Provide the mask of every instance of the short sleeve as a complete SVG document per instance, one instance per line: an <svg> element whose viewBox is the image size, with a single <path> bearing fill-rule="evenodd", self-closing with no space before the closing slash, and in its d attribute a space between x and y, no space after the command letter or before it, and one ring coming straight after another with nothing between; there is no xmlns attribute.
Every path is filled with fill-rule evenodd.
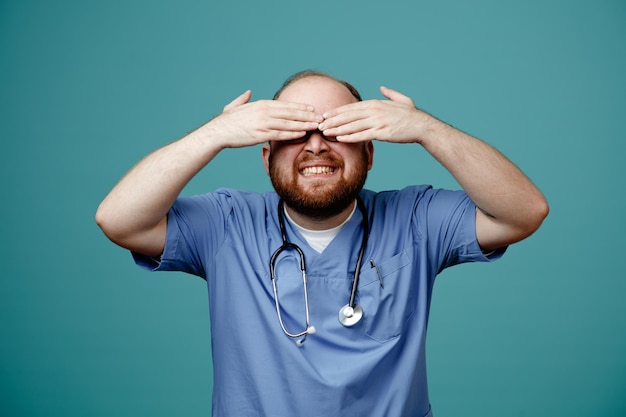
<svg viewBox="0 0 626 417"><path fill-rule="evenodd" d="M226 228L226 219L231 208L230 199L227 193L213 193L187 197L179 197L169 211L167 215L167 232L163 255L158 259L135 253L131 253L137 265L145 269L156 271L180 271L206 278L206 263L213 258L220 244L224 239Z"/></svg>
<svg viewBox="0 0 626 417"><path fill-rule="evenodd" d="M416 208L416 221L419 229L424 235L431 259L436 259L439 272L448 267L465 262L483 262L494 261L502 256L506 248L495 251L486 256L480 247L476 237L476 207L464 191L437 190L429 189L418 202Z"/></svg>

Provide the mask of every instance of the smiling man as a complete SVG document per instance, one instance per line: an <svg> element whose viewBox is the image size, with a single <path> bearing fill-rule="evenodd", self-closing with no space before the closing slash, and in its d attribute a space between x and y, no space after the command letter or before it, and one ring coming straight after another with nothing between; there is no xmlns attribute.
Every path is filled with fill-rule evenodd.
<svg viewBox="0 0 626 417"><path fill-rule="evenodd" d="M318 72L302 72L288 79L272 100L251 101L249 90L225 107L222 113L189 135L148 155L122 178L97 209L96 220L110 240L132 251L137 263L148 270L181 270L206 279L209 299L214 373L213 416L432 416L427 390L425 348L427 322L434 279L444 268L464 262L499 259L506 247L534 233L549 211L543 195L524 174L494 148L418 110L411 99L391 89L380 87L385 100L363 100L352 85ZM362 189L374 157L374 140L418 145L432 155L455 177L464 190L446 191L423 185L379 193ZM226 189L191 197L178 196L190 179L224 149L262 144L262 159L276 191L262 194Z"/></svg>
<svg viewBox="0 0 626 417"><path fill-rule="evenodd" d="M353 209L356 198L363 187L367 176L367 171L372 167L373 148L371 141L357 144L346 144L337 141L335 137L326 137L319 129L306 132L303 138L289 141L273 141L263 147L263 158L274 189L285 201L288 213L313 229L326 229L336 226L348 217L348 210ZM316 76L303 76L310 73L302 73L288 81L288 85L276 97L277 101L313 104L315 111L321 114L346 104L360 101L345 86L329 78Z"/></svg>

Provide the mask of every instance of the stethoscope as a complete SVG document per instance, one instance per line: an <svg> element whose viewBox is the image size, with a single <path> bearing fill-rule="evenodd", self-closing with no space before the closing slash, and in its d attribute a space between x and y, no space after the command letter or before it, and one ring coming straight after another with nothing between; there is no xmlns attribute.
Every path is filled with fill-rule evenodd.
<svg viewBox="0 0 626 417"><path fill-rule="evenodd" d="M275 302L278 319L283 332L288 336L292 338L301 338L295 343L301 347L308 335L314 334L316 330L314 326L310 325L309 318L309 308L307 286L305 256L300 247L288 241L285 230L284 213L284 203L281 198L278 205L278 214L279 224L282 240L282 244L272 255L270 261L270 275L272 282ZM292 333L287 330L285 326L282 318L277 288L275 272L275 262L281 252L290 249L296 251L299 257L299 265L302 275L305 311L305 326L303 331L296 333ZM355 302L359 279L362 260L369 236L369 228L367 210L362 200L357 196L357 205L362 215L362 222L363 236L361 246L359 250L349 302L339 310L338 317L340 323L345 327L349 327L353 326L359 322L363 315L363 310L361 306Z"/></svg>

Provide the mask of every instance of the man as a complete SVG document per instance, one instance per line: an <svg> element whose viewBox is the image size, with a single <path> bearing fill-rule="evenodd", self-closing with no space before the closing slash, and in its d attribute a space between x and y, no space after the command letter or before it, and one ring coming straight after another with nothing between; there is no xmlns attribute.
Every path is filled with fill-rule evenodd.
<svg viewBox="0 0 626 417"><path fill-rule="evenodd" d="M136 261L146 269L181 270L206 278L208 286L214 369L213 416L430 416L425 367L425 336L434 277L445 267L464 262L493 260L501 256L507 246L534 233L549 211L544 197L525 175L494 148L418 110L410 98L381 86L385 100L363 101L351 85L315 71L293 75L278 92L274 100L251 102L249 90L225 107L222 113L192 133L146 157L123 178L100 205L95 219L111 241L133 251ZM464 191L435 190L428 186L412 186L399 191L376 193L362 189L373 160L373 140L420 145L454 175ZM187 182L223 149L261 144L263 161L276 192L261 194L225 189L195 197L177 197Z"/></svg>

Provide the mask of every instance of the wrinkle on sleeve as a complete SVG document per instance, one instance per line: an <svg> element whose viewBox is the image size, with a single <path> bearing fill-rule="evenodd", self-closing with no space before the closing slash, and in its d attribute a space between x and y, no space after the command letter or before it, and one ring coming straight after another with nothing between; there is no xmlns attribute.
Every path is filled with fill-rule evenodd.
<svg viewBox="0 0 626 417"><path fill-rule="evenodd" d="M228 192L217 192L207 194L178 198L167 214L167 225L166 240L163 254L159 259L132 252L136 264L145 269L153 271L179 271L189 273L206 279L206 265L213 260L219 246L224 240L226 232L226 219L232 207Z"/></svg>
<svg viewBox="0 0 626 417"><path fill-rule="evenodd" d="M420 222L420 229L425 232L430 256L436 258L439 266L439 272L448 267L467 262L487 262L499 259L507 249L505 248L499 249L486 256L480 247L476 237L476 207L464 191L436 190L430 189L417 204L416 211L418 218L424 218L425 222Z"/></svg>

